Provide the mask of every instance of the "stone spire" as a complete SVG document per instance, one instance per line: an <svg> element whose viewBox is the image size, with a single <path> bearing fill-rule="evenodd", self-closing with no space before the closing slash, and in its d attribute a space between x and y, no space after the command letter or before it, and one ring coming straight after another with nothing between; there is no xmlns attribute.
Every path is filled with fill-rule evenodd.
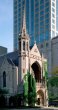
<svg viewBox="0 0 58 110"><path fill-rule="evenodd" d="M27 34L26 29L26 15L25 8L24 6L24 11L23 18L23 22L22 33L23 33Z"/></svg>
<svg viewBox="0 0 58 110"><path fill-rule="evenodd" d="M24 10L23 21L23 29L25 32L26 35L26 15L25 8L24 6Z"/></svg>
<svg viewBox="0 0 58 110"><path fill-rule="evenodd" d="M26 25L26 13L25 6L24 6L23 19L22 23L22 27L21 34L18 35L20 36L19 39L21 38L25 39L29 39L29 35L27 34Z"/></svg>
<svg viewBox="0 0 58 110"><path fill-rule="evenodd" d="M29 39L29 35L27 34L26 27L26 17L25 6L24 9L23 19L22 32L22 36L21 37L25 39Z"/></svg>

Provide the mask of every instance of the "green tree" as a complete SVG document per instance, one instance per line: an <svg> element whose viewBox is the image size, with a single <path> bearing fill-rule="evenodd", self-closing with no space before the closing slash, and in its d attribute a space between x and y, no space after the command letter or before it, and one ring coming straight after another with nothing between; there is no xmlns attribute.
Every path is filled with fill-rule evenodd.
<svg viewBox="0 0 58 110"><path fill-rule="evenodd" d="M58 76L54 76L50 78L49 79L48 81L49 83L53 88L53 86L58 87Z"/></svg>
<svg viewBox="0 0 58 110"><path fill-rule="evenodd" d="M28 104L31 106L35 106L36 96L36 87L35 78L33 78L32 74L29 73L28 82Z"/></svg>
<svg viewBox="0 0 58 110"><path fill-rule="evenodd" d="M34 106L35 105L36 97L36 90L35 77L34 79L31 73L30 75L29 71L24 77L24 90L23 94L24 96L24 100L25 106L27 102L29 104L27 105Z"/></svg>
<svg viewBox="0 0 58 110"><path fill-rule="evenodd" d="M5 107L6 105L7 99L6 101L5 95L8 94L8 90L2 89L0 87L0 107Z"/></svg>
<svg viewBox="0 0 58 110"><path fill-rule="evenodd" d="M24 83L23 87L24 89L23 94L24 104L25 106L28 102L28 72L24 77Z"/></svg>
<svg viewBox="0 0 58 110"><path fill-rule="evenodd" d="M8 94L8 90L5 89L1 89L0 87L0 95L3 95Z"/></svg>

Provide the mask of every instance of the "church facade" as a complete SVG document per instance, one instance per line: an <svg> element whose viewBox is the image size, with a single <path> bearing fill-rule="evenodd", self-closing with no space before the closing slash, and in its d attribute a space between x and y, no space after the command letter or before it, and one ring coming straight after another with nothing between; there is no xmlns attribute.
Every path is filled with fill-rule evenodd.
<svg viewBox="0 0 58 110"><path fill-rule="evenodd" d="M30 74L32 74L35 79L36 83L36 92L37 96L38 104L43 105L48 105L48 102L47 97L48 99L47 92L46 81L44 80L43 82L43 63L47 61L43 56L43 54L41 57L41 55L36 44L36 42L35 42L33 47L29 48L30 47L29 42L29 37L26 31L25 16L24 14L24 20L23 25L22 32L19 36L19 66L18 71L19 69L18 74L18 83L20 86L19 85L19 90L20 94L22 94L24 90L23 87L24 80L23 82L23 80L25 75L26 75L29 70Z"/></svg>
<svg viewBox="0 0 58 110"><path fill-rule="evenodd" d="M30 38L29 40L29 36L26 31L25 15L24 13L23 25L21 34L19 36L19 49L18 51L7 54L0 57L0 89L7 90L8 90L8 97L12 96L18 93L23 94L24 88L23 90L24 77L27 73L29 71L35 79L36 83L36 89L37 99L38 103L36 104L46 106L48 105L48 98L47 91L46 80L42 77L46 77L44 76L44 72L43 68L44 70L43 63L48 61L42 56L44 55L41 55L36 44L36 42L35 42L33 47L30 47L29 42Z"/></svg>

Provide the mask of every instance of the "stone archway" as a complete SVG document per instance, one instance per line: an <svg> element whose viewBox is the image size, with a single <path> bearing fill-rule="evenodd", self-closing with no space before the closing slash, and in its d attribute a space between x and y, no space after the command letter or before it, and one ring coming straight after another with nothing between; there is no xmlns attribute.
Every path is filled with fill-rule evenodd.
<svg viewBox="0 0 58 110"><path fill-rule="evenodd" d="M41 68L38 62L36 60L31 66L32 69L34 73L34 75L36 82L41 82Z"/></svg>
<svg viewBox="0 0 58 110"><path fill-rule="evenodd" d="M44 105L44 94L42 90L38 90L37 95L37 104L40 105Z"/></svg>

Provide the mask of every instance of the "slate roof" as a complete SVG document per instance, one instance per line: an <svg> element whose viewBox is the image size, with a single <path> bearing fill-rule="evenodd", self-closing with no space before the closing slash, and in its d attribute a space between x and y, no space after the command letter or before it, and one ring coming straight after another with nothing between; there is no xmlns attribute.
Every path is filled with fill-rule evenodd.
<svg viewBox="0 0 58 110"><path fill-rule="evenodd" d="M13 67L15 65L11 59L7 58L8 63L12 65Z"/></svg>
<svg viewBox="0 0 58 110"><path fill-rule="evenodd" d="M0 68L4 60L4 57L0 57Z"/></svg>
<svg viewBox="0 0 58 110"><path fill-rule="evenodd" d="M12 65L18 66L18 51L14 51L16 52L13 52L6 54L2 56L0 56L0 66L2 65L2 61L3 63L5 56L7 58L8 62Z"/></svg>
<svg viewBox="0 0 58 110"><path fill-rule="evenodd" d="M19 62L18 57L18 49L17 51L11 52L4 55L0 56L0 68L2 64L2 61L3 63L5 56L7 58L8 62L12 65L18 66L18 60ZM30 50L31 50L33 46L30 46Z"/></svg>

